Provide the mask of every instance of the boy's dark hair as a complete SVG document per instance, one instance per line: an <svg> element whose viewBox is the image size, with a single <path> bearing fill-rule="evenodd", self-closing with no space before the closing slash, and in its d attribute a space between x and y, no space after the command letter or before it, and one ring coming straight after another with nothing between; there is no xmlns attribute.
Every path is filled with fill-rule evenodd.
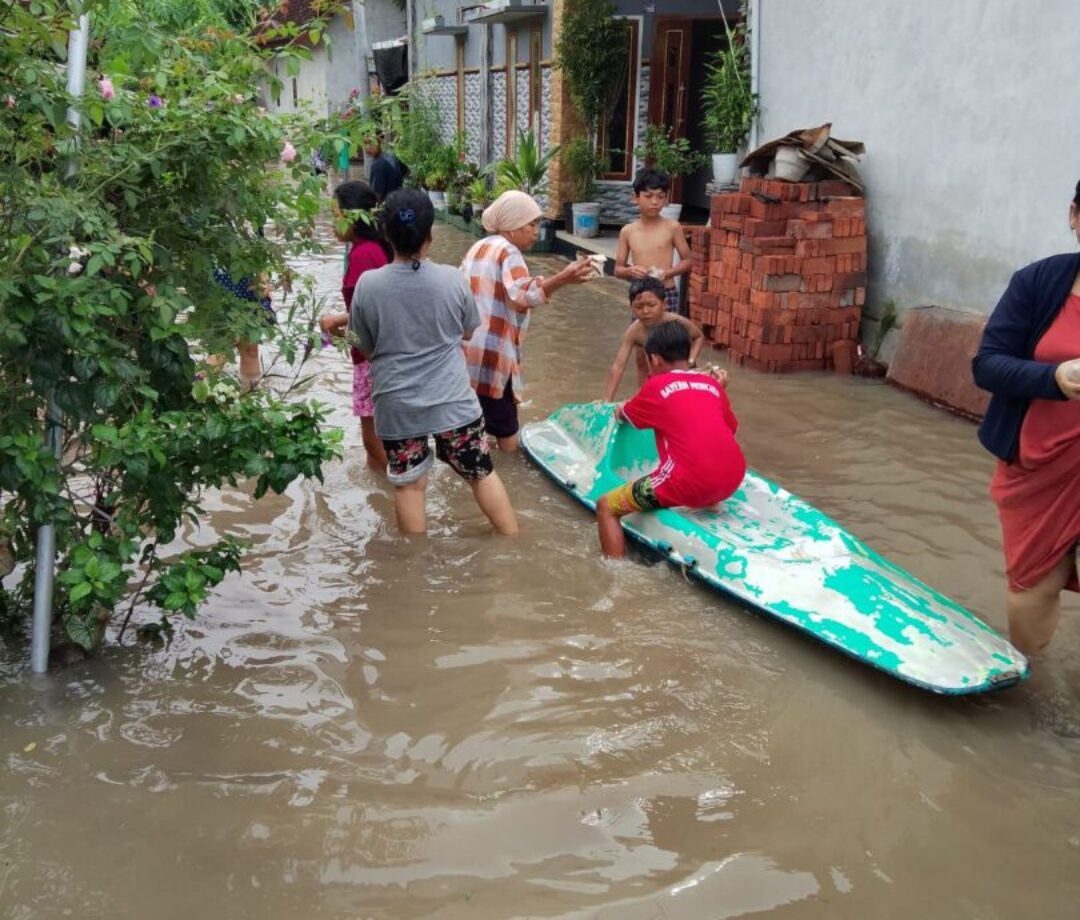
<svg viewBox="0 0 1080 920"><path fill-rule="evenodd" d="M648 355L656 355L669 364L689 360L691 345L690 334L682 323L675 321L661 323L648 332L644 345L644 352Z"/></svg>
<svg viewBox="0 0 1080 920"><path fill-rule="evenodd" d="M666 296L664 283L655 277L647 276L646 277L633 280L630 285L629 292L629 299L631 304L640 294L648 292L653 293L663 304Z"/></svg>
<svg viewBox="0 0 1080 920"><path fill-rule="evenodd" d="M413 270L419 268L420 262L415 258L429 238L434 221L434 208L427 194L417 190L404 188L395 191L388 196L383 205L383 229L397 256L413 257Z"/></svg>
<svg viewBox="0 0 1080 920"><path fill-rule="evenodd" d="M658 189L666 192L670 190L670 177L665 173L649 167L644 167L637 172L634 179L632 188L635 195L651 190Z"/></svg>
<svg viewBox="0 0 1080 920"><path fill-rule="evenodd" d="M339 207L343 212L356 211L374 212L378 205L376 194L367 182L355 180L342 183L334 189L333 193ZM368 221L358 218L352 225L353 236L358 240L367 240L377 243L384 251L388 259L393 259L393 252L381 229L377 220Z"/></svg>

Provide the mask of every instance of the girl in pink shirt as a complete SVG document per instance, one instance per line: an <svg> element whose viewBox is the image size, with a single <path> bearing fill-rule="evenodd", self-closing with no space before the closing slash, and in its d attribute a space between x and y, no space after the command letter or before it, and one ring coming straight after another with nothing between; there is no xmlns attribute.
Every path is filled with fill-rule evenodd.
<svg viewBox="0 0 1080 920"><path fill-rule="evenodd" d="M342 283L342 291L346 312L326 315L319 322L324 334L344 335L357 283L362 273L385 266L393 255L374 218L364 219L357 212L372 213L377 205L375 193L366 182L350 181L341 184L334 191L335 236L349 245L347 265ZM370 364L354 346L349 349L353 366L353 414L360 418L362 440L369 467L380 472L385 472L387 465L385 450L375 431ZM356 219L343 231L337 228L343 217Z"/></svg>

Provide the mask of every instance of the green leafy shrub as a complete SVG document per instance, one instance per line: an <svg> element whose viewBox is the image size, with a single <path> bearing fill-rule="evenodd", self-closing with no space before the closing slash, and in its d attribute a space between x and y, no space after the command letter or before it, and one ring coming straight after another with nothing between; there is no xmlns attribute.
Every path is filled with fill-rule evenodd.
<svg viewBox="0 0 1080 920"><path fill-rule="evenodd" d="M655 168L673 178L691 173L701 167L707 161L705 156L693 150L687 138L672 138L670 129L662 125L648 125L644 144L634 150L635 156L643 159Z"/></svg>
<svg viewBox="0 0 1080 920"><path fill-rule="evenodd" d="M749 134L757 111L757 100L750 88L750 53L742 23L733 29L727 28L727 46L714 52L707 63L702 98L703 111L702 120L706 135L716 153L733 153Z"/></svg>
<svg viewBox="0 0 1080 920"><path fill-rule="evenodd" d="M66 95L64 61L71 14L62 0L9 4L1 13L0 66L9 86L0 106L0 205L5 231L0 238L0 405L0 539L23 569L20 583L0 588L0 608L9 619L23 615L28 598L36 531L42 523L55 522L59 571L55 603L61 624L73 641L92 648L121 604L130 612L141 600L157 607L162 619L148 631L165 634L175 613L192 616L211 588L239 563L241 548L232 540L195 552L169 548L185 522L198 522L203 490L254 480L254 495L283 490L298 477L321 477L322 464L338 453L339 432L324 430L325 409L258 389L247 393L227 376L209 372L204 357L230 351L237 340L272 343L284 362L299 362L315 338L312 296L298 291L279 326L269 325L259 305L238 299L214 280L215 269L227 269L234 279L288 278L290 259L313 248L313 229L327 192L307 166L307 151L345 143L336 128L305 119L268 117L254 97L260 81L281 92L265 67L266 52L248 38L218 27L200 27L169 37L144 16L126 19L104 3L87 3L96 24L85 94L76 101ZM284 54L307 54L295 39L318 25L283 26ZM46 417L60 422L60 459L45 443ZM84 128L80 139L65 117L69 104L80 113Z"/></svg>
<svg viewBox="0 0 1080 920"><path fill-rule="evenodd" d="M547 186L547 175L551 162L559 155L560 147L556 146L541 154L539 144L533 132L519 132L517 149L514 157L500 160L490 168L495 178L495 190L497 195L508 190L519 190L533 196L545 194Z"/></svg>
<svg viewBox="0 0 1080 920"><path fill-rule="evenodd" d="M596 178L609 171L610 166L608 157L598 153L593 143L586 137L580 136L575 138L563 147L560 160L572 179L572 200L576 202L594 201L597 194Z"/></svg>

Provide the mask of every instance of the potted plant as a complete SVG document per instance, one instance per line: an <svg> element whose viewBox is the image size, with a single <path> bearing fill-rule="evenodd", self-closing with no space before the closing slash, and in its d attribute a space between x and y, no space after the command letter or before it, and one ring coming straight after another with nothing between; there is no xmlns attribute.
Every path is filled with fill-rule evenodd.
<svg viewBox="0 0 1080 920"><path fill-rule="evenodd" d="M571 209L572 213L571 228L575 236L594 237L599 233L599 204L597 200L596 177L609 169L607 157L599 154L591 140L583 136L578 136L563 149L561 160L572 180Z"/></svg>
<svg viewBox="0 0 1080 920"><path fill-rule="evenodd" d="M729 185L734 179L738 166L737 150L749 134L753 120L757 113L757 99L750 87L750 56L742 24L731 30L726 23L727 47L716 51L707 64L705 83L702 94L702 123L707 137L714 152L712 156L714 181Z"/></svg>
<svg viewBox="0 0 1080 920"><path fill-rule="evenodd" d="M534 132L519 132L516 155L512 158L504 158L489 168L494 175L497 193L509 190L519 190L534 197L545 193L547 185L547 174L550 164L559 153L560 147L556 146L541 154Z"/></svg>
<svg viewBox="0 0 1080 920"><path fill-rule="evenodd" d="M472 216L478 223L481 219L483 211L490 201L491 195L488 186L487 180L482 174L472 181L469 187L468 192L472 210Z"/></svg>
<svg viewBox="0 0 1080 920"><path fill-rule="evenodd" d="M648 125L644 144L634 150L634 155L660 171L666 173L672 180L695 171L705 164L706 157L693 149L687 138L673 138L671 130L666 125ZM677 220L681 216L682 204L668 204L662 211L662 216Z"/></svg>
<svg viewBox="0 0 1080 920"><path fill-rule="evenodd" d="M435 146L425 157L423 168L423 172L426 177L427 188L431 199L436 208L446 208L446 193L452 184L456 175L458 167L458 152L456 146L444 144Z"/></svg>
<svg viewBox="0 0 1080 920"><path fill-rule="evenodd" d="M583 118L584 132L563 149L562 163L572 177L575 188L572 205L574 234L595 236L599 229L599 205L596 200L595 179L608 170L607 158L597 153L595 140L599 126L608 118L629 74L627 30L628 20L615 17L615 7L611 0L567 0L560 35L555 48L557 65L563 72L572 102Z"/></svg>

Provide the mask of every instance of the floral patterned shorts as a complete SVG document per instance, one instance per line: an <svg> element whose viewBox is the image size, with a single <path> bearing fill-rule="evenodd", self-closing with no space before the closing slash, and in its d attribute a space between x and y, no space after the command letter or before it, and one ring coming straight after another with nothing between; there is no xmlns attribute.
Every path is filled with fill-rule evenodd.
<svg viewBox="0 0 1080 920"><path fill-rule="evenodd" d="M608 492L604 497L610 510L618 516L640 512L656 510L664 506L656 495L650 475L646 475L636 480L624 484Z"/></svg>
<svg viewBox="0 0 1080 920"><path fill-rule="evenodd" d="M435 433L435 456L441 461L449 465L459 476L468 481L480 481L493 472L493 464L482 417L473 422L447 432ZM387 477L393 485L408 485L421 479L431 467L433 461L428 436L395 440L382 439L388 460Z"/></svg>
<svg viewBox="0 0 1080 920"><path fill-rule="evenodd" d="M353 365L353 380L352 397L353 415L362 418L374 418L374 407L372 393L371 364L366 360Z"/></svg>

